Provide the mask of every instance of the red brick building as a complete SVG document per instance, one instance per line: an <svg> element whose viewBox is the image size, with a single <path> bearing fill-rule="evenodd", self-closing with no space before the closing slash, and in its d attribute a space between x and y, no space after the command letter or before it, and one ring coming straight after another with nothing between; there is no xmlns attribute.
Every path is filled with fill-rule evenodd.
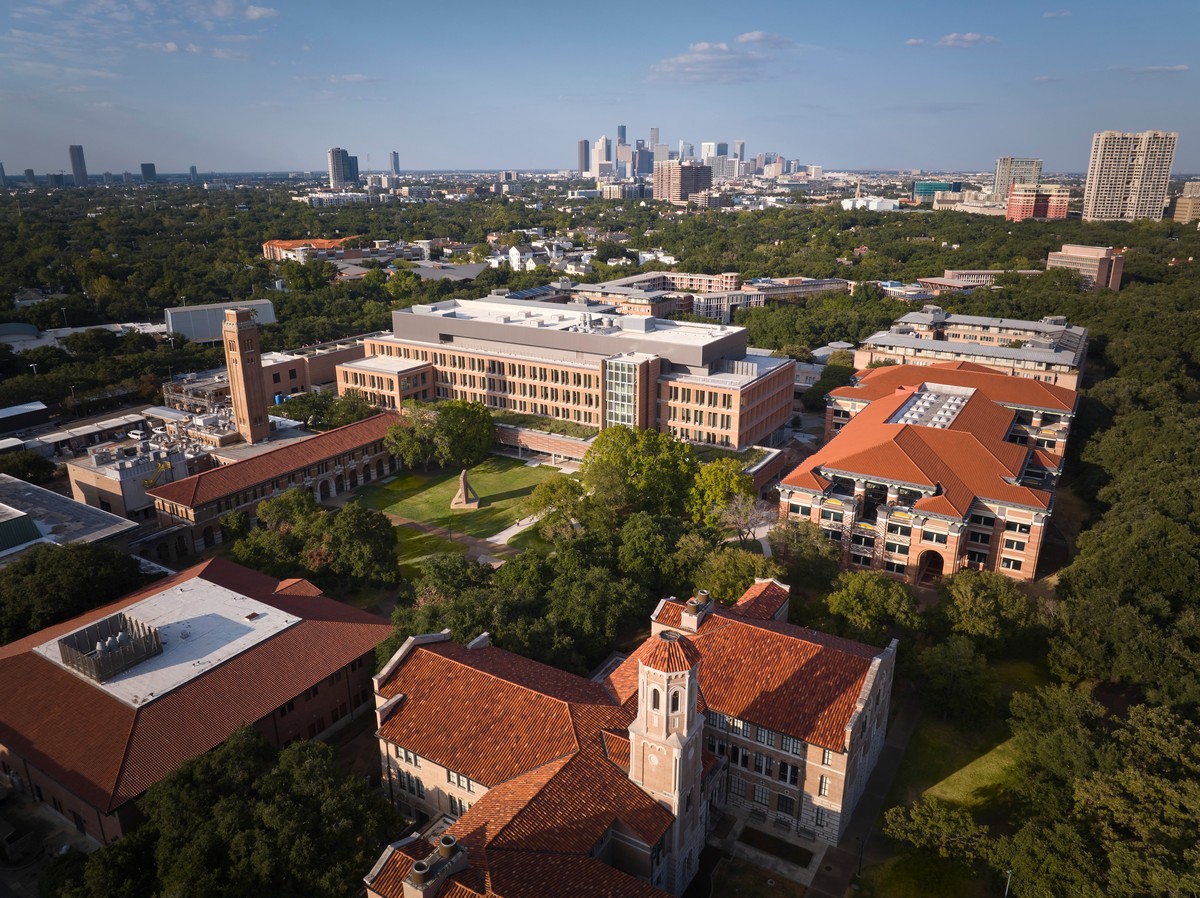
<svg viewBox="0 0 1200 898"><path fill-rule="evenodd" d="M1073 391L1034 380L1007 376L967 362L928 366L896 365L860 372L857 384L832 391L827 398L826 445L781 481L781 515L818 524L828 538L840 546L846 569L880 569L912 584L970 567L998 571L1018 580L1033 580L1077 399Z"/></svg>
<svg viewBox="0 0 1200 898"><path fill-rule="evenodd" d="M603 678L588 680L492 647L485 633L465 647L450 641L449 632L410 638L374 680L385 788L402 811L447 832L436 844L413 836L388 848L365 880L372 898L553 895L650 897L682 893L695 875L713 811L730 811L738 821L772 822L773 831L791 839L837 843L884 744L896 643L882 650L785 624L789 589L774 581L760 581L733 607L719 608L703 594L685 603L663 600L654 613L650 639Z"/></svg>
<svg viewBox="0 0 1200 898"><path fill-rule="evenodd" d="M143 792L185 762L212 749L242 725L252 725L274 746L329 734L370 707L374 650L392 631L384 620L324 596L308 581L275 579L221 559L213 559L67 622L0 648L0 768L24 791L47 803L84 833L107 845L138 822L134 802Z"/></svg>

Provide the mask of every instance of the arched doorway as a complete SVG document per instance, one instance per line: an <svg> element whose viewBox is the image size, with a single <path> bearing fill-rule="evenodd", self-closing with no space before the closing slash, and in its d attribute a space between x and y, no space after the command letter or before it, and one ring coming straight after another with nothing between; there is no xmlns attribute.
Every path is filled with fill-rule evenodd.
<svg viewBox="0 0 1200 898"><path fill-rule="evenodd" d="M385 468L383 459L379 459L376 464L376 473L377 479L382 479L385 474Z"/></svg>
<svg viewBox="0 0 1200 898"><path fill-rule="evenodd" d="M371 471L369 462L364 463L362 471L362 481L364 484L368 483L371 479Z"/></svg>
<svg viewBox="0 0 1200 898"><path fill-rule="evenodd" d="M349 472L349 488L352 490L357 488L358 484L358 475L357 470L352 468Z"/></svg>
<svg viewBox="0 0 1200 898"><path fill-rule="evenodd" d="M212 526L206 526L203 532L203 540L206 548L211 548L215 546L215 535Z"/></svg>
<svg viewBox="0 0 1200 898"><path fill-rule="evenodd" d="M321 501L328 500L330 497L330 488L328 480L323 480L320 482L319 495Z"/></svg>
<svg viewBox="0 0 1200 898"><path fill-rule="evenodd" d="M940 553L932 550L927 550L920 555L918 563L918 584L925 585L936 583L941 579L944 573L944 559Z"/></svg>
<svg viewBox="0 0 1200 898"><path fill-rule="evenodd" d="M345 482L342 475L338 474L335 478L334 485L335 493L340 494L344 492L345 488Z"/></svg>
<svg viewBox="0 0 1200 898"><path fill-rule="evenodd" d="M395 457L389 455L388 463L390 472L394 473L397 468L397 461Z"/></svg>

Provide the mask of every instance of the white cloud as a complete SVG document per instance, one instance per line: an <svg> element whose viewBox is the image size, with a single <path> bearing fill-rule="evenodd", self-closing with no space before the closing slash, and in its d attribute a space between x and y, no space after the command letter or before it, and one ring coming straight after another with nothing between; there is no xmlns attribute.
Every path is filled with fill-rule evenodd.
<svg viewBox="0 0 1200 898"><path fill-rule="evenodd" d="M214 58L225 60L244 60L246 57L244 53L231 48L219 47L212 50L210 55Z"/></svg>
<svg viewBox="0 0 1200 898"><path fill-rule="evenodd" d="M275 17L279 15L279 11L273 8L250 5L245 9L245 18L252 20L258 20Z"/></svg>
<svg viewBox="0 0 1200 898"><path fill-rule="evenodd" d="M232 0L216 0L213 6L213 14L219 18L224 18L230 16L234 13L234 8Z"/></svg>
<svg viewBox="0 0 1200 898"><path fill-rule="evenodd" d="M952 33L945 35L937 42L938 47L971 48L987 43L994 43L998 40L993 36L972 32L965 33Z"/></svg>
<svg viewBox="0 0 1200 898"><path fill-rule="evenodd" d="M1170 75L1187 73L1190 67L1184 63L1175 65L1156 65L1139 67L1121 66L1110 66L1109 71L1122 72L1133 76L1166 74Z"/></svg>
<svg viewBox="0 0 1200 898"><path fill-rule="evenodd" d="M194 54L202 53L203 51L201 47L193 43L189 43L186 47L186 51L189 53Z"/></svg>
<svg viewBox="0 0 1200 898"><path fill-rule="evenodd" d="M153 42L149 43L141 42L136 46L141 49L149 49L167 53L176 53L179 49L178 45L171 40L166 42Z"/></svg>
<svg viewBox="0 0 1200 898"><path fill-rule="evenodd" d="M916 46L924 44L926 42L924 38L910 38L903 43L907 46Z"/></svg>
<svg viewBox="0 0 1200 898"><path fill-rule="evenodd" d="M651 66L650 79L656 81L682 83L720 83L724 84L743 83L757 79L778 58L779 52L796 46L793 41L781 35L758 31L739 34L731 45L727 42L697 42L689 45L686 52L663 59Z"/></svg>
<svg viewBox="0 0 1200 898"><path fill-rule="evenodd" d="M791 39L779 34L761 31L752 31L741 34L735 39L737 44L754 44L774 48L786 48L796 45Z"/></svg>
<svg viewBox="0 0 1200 898"><path fill-rule="evenodd" d="M1071 11L1067 10L1061 10L1057 11L1048 11L1043 14L1043 18L1059 18L1071 16Z"/></svg>

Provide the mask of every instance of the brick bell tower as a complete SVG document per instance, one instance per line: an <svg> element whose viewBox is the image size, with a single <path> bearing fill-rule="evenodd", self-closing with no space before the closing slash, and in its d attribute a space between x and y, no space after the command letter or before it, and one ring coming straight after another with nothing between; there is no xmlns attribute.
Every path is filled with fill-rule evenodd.
<svg viewBox="0 0 1200 898"><path fill-rule="evenodd" d="M247 443L255 443L267 438L270 433L265 386L262 378L258 328L250 308L226 309L222 332L236 429Z"/></svg>
<svg viewBox="0 0 1200 898"><path fill-rule="evenodd" d="M663 864L667 864L666 889L678 895L694 876L707 829L707 806L702 793L703 763L702 752L704 719L698 711L700 653L687 637L670 630L650 637L651 648L639 662L638 715L629 727L630 747L630 779L673 814L677 820L664 840Z"/></svg>

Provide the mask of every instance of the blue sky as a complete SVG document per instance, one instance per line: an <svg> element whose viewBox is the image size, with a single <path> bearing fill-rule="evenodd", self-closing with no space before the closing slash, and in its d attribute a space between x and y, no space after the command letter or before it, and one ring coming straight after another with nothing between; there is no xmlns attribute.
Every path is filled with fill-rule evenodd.
<svg viewBox="0 0 1200 898"><path fill-rule="evenodd" d="M400 151L402 168L566 168L574 165L577 139L611 136L625 123L632 142L657 125L665 142L745 139L748 152L772 151L829 168L987 169L999 155L1039 155L1049 170L1084 171L1094 130L1178 130L1175 172L1200 172L1200 63L1194 46L1200 20L1199 0L1055 0L1054 4L1008 0L910 3L897 0L809 3L651 2L622 6L561 2L311 2L299 0L0 0L0 158L9 173L69 170L68 144L83 144L90 173L129 171L150 160L162 171L300 170L324 168L326 148L337 145L359 155L361 169L384 169L389 150Z"/></svg>

